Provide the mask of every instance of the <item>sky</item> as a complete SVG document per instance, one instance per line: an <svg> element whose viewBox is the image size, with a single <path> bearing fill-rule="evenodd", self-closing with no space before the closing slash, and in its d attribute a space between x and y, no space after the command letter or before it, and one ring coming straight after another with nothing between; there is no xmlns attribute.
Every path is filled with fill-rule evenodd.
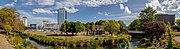
<svg viewBox="0 0 180 49"><path fill-rule="evenodd" d="M41 25L43 20L47 20L51 23L57 23L57 10L61 8L65 8L66 9L68 13L68 18L67 16L68 21L79 21L84 23L89 22L94 22L100 20L119 20L124 21L125 24L128 25L135 19L137 19L140 12L141 11L145 8L148 7L153 7L153 9L157 11L157 14L176 14L176 18L179 18L180 11L180 0L0 0L0 8L7 7L11 8L15 8L18 13L19 11L21 17L27 17L28 19L28 24L36 24Z"/></svg>

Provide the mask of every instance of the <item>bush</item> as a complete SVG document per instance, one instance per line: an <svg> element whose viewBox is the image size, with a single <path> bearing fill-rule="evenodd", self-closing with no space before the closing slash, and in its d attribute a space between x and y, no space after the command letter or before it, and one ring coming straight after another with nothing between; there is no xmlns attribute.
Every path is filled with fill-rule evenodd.
<svg viewBox="0 0 180 49"><path fill-rule="evenodd" d="M87 47L90 46L94 46L94 44L100 46L114 45L116 43L121 43L123 41L129 42L131 37L130 36L125 34L120 36L114 37L105 37L104 39L100 38L92 39L76 39L70 38L72 39L68 39L64 38L66 39L61 38L57 38L49 37L41 35L32 34L26 33L27 34L23 34L25 35L29 37L29 38L41 43L50 45L55 46L60 46L75 47L85 47L83 46Z"/></svg>
<svg viewBox="0 0 180 49"><path fill-rule="evenodd" d="M157 39L161 37L162 34L165 34L166 30L165 32L165 24L164 23L156 22L147 22L146 24L145 22L141 30L145 32L145 37L150 38L152 41L154 37Z"/></svg>

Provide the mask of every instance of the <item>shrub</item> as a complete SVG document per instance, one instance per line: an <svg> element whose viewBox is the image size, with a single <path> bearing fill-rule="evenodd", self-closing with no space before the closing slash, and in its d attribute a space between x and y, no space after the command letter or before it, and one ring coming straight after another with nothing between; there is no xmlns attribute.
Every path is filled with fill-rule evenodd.
<svg viewBox="0 0 180 49"><path fill-rule="evenodd" d="M163 33L164 35L166 31L165 30L165 24L164 23L156 22L147 22L146 24L145 22L141 30L145 32L145 37L152 39L151 40L155 37L156 39L160 38Z"/></svg>
<svg viewBox="0 0 180 49"><path fill-rule="evenodd" d="M94 46L94 44L99 46L103 46L112 45L116 43L120 43L123 41L121 40L129 42L130 40L130 36L125 34L123 36L122 34L120 38L120 36L114 37L106 37L102 39L102 38L88 39L77 39L69 38L71 39L65 38L66 39L60 38L55 38L41 35L31 34L27 33L29 34L25 33L24 35L28 36L29 38L41 43L50 45L55 46L60 46L75 47L82 47L86 46L84 47Z"/></svg>

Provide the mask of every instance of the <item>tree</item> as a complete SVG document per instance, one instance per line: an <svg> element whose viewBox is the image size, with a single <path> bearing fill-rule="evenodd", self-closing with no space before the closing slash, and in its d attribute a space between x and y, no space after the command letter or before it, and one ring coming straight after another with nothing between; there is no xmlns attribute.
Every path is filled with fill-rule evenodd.
<svg viewBox="0 0 180 49"><path fill-rule="evenodd" d="M0 29L5 30L7 33L12 31L15 32L22 32L20 31L24 29L24 25L23 25L22 21L20 21L19 17L20 19L20 17L18 13L19 12L17 12L13 9L7 8L4 8L0 9Z"/></svg>
<svg viewBox="0 0 180 49"><path fill-rule="evenodd" d="M90 33L93 33L94 34L93 30L94 31L95 30L95 26L94 22L91 22L89 23L90 27L89 25Z"/></svg>
<svg viewBox="0 0 180 49"><path fill-rule="evenodd" d="M107 22L104 20L98 20L100 21L96 21L95 24L96 25L103 25Z"/></svg>
<svg viewBox="0 0 180 49"><path fill-rule="evenodd" d="M119 20L118 22L120 26L120 33L119 34L123 32L124 31L126 31L125 27L126 29L126 24L124 24L124 22Z"/></svg>
<svg viewBox="0 0 180 49"><path fill-rule="evenodd" d="M180 19L176 19L176 22L175 22L178 27L180 27Z"/></svg>
<svg viewBox="0 0 180 49"><path fill-rule="evenodd" d="M141 30L145 32L145 35L144 36L151 39L151 42L154 38L155 37L157 39L161 37L162 34L165 34L166 30L165 29L165 24L164 23L156 22L148 22L144 24Z"/></svg>
<svg viewBox="0 0 180 49"><path fill-rule="evenodd" d="M85 26L80 22L78 20L75 24L75 30L76 34L79 32L81 32L85 30Z"/></svg>
<svg viewBox="0 0 180 49"><path fill-rule="evenodd" d="M114 20L109 20L105 25L105 30L109 32L111 35L112 37L115 32L119 32L120 28L120 26L118 22Z"/></svg>
<svg viewBox="0 0 180 49"><path fill-rule="evenodd" d="M180 30L180 19L176 19L175 25L176 23L175 27L171 28L174 30L175 30L179 32Z"/></svg>
<svg viewBox="0 0 180 49"><path fill-rule="evenodd" d="M141 23L139 19L135 19L128 27L129 30L140 30L140 29L142 26L142 21Z"/></svg>
<svg viewBox="0 0 180 49"><path fill-rule="evenodd" d="M155 10L151 7L147 7L147 8L141 11L139 15L140 15L139 18L141 21L147 22L156 21L156 10Z"/></svg>
<svg viewBox="0 0 180 49"><path fill-rule="evenodd" d="M67 30L68 32L68 26L69 28L68 23L69 25L68 21L64 21L64 22L61 26L60 31L63 32L65 32L68 36Z"/></svg>
<svg viewBox="0 0 180 49"><path fill-rule="evenodd" d="M98 26L98 28L103 30L106 23L107 23L106 20L100 20L98 21L97 22L96 20L95 25ZM97 31L97 27L96 28Z"/></svg>
<svg viewBox="0 0 180 49"><path fill-rule="evenodd" d="M148 22L152 22L156 21L156 15L157 17L156 12L152 7L147 7L147 8L141 11L139 15L140 15L138 19L136 19L130 24L128 28L131 30L142 30L140 28L142 27L144 23Z"/></svg>

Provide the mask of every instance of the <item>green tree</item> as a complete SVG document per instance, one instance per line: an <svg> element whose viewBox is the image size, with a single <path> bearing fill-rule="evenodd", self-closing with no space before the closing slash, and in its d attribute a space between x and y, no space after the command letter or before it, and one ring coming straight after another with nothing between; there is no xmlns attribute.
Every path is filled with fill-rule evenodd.
<svg viewBox="0 0 180 49"><path fill-rule="evenodd" d="M140 15L139 18L141 21L147 22L156 21L156 15L157 17L156 13L156 9L155 11L152 7L147 7L147 8L141 11L139 15Z"/></svg>
<svg viewBox="0 0 180 49"><path fill-rule="evenodd" d="M121 32L126 31L125 27L126 29L126 24L124 24L124 22L119 20L118 22L120 26L120 32L117 34L123 33Z"/></svg>
<svg viewBox="0 0 180 49"><path fill-rule="evenodd" d="M64 22L61 26L60 31L66 33L68 36L67 30L68 32L69 27L68 29L69 26L67 25L69 24L68 21L64 21Z"/></svg>
<svg viewBox="0 0 180 49"><path fill-rule="evenodd" d="M75 22L69 22L68 27L69 25L68 30L68 32L71 32L73 36L75 31L76 31L75 28Z"/></svg>
<svg viewBox="0 0 180 49"><path fill-rule="evenodd" d="M180 27L180 19L176 19L176 22L175 22L178 27Z"/></svg>
<svg viewBox="0 0 180 49"><path fill-rule="evenodd" d="M100 21L96 21L95 24L96 25L103 25L107 22L104 20L98 20Z"/></svg>
<svg viewBox="0 0 180 49"><path fill-rule="evenodd" d="M75 23L75 30L76 34L79 32L81 32L85 30L85 26L83 25L84 24L78 21Z"/></svg>
<svg viewBox="0 0 180 49"><path fill-rule="evenodd" d="M105 21L107 20L98 20L100 21L96 21L95 24L97 26L99 26L95 28L97 29L96 30L98 29L96 28L102 29L100 30L104 30L104 27L107 22Z"/></svg>
<svg viewBox="0 0 180 49"><path fill-rule="evenodd" d="M116 33L119 32L120 28L120 26L118 22L114 20L110 20L104 25L106 25L105 28L105 30L109 32L111 35L112 36L114 36L112 35Z"/></svg>
<svg viewBox="0 0 180 49"><path fill-rule="evenodd" d="M145 22L152 22L156 21L156 15L157 17L156 13L156 9L155 11L152 7L147 7L147 8L141 11L139 15L140 15L139 18L134 20L128 27L129 30L140 30L140 29L143 25Z"/></svg>
<svg viewBox="0 0 180 49"><path fill-rule="evenodd" d="M12 31L15 32L20 32L24 29L24 25L23 25L22 21L20 21L19 17L20 19L20 17L18 13L19 12L17 12L13 9L7 8L3 8L1 9L0 10L0 29L5 30L7 33Z"/></svg>
<svg viewBox="0 0 180 49"><path fill-rule="evenodd" d="M89 26L90 25L89 27L90 31L90 33L95 33L93 31L95 30L95 26L94 22L90 22Z"/></svg>
<svg viewBox="0 0 180 49"><path fill-rule="evenodd" d="M140 30L140 29L142 26L142 21L141 23L139 19L135 19L128 27L129 30Z"/></svg>

